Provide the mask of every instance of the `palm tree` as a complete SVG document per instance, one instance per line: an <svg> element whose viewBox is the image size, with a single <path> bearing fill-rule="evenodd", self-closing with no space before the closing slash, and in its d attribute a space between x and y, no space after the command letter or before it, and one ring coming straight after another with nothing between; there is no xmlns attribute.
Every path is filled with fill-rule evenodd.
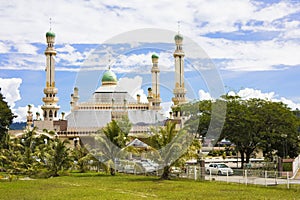
<svg viewBox="0 0 300 200"><path fill-rule="evenodd" d="M50 171L51 171L53 177L54 176L59 176L58 172L64 170L69 169L69 168L71 164L71 160L69 154L70 149L67 146L68 140L61 140L57 138L50 143L51 149L47 154L47 166Z"/></svg>
<svg viewBox="0 0 300 200"><path fill-rule="evenodd" d="M152 146L158 150L160 150L165 147L171 142L176 135L177 131L176 130L176 124L170 121L166 123L166 126L162 127L160 127L158 133L157 130L152 130L155 134L150 140ZM169 179L170 163L162 158L160 158L164 161L165 161L163 170L163 174L161 175L160 179Z"/></svg>
<svg viewBox="0 0 300 200"><path fill-rule="evenodd" d="M76 161L76 165L77 165L81 173L82 172L86 172L88 168L89 164L89 163L93 158L92 154L86 149L88 148L83 147L79 147L74 149L73 148L72 155L74 162Z"/></svg>
<svg viewBox="0 0 300 200"><path fill-rule="evenodd" d="M177 131L176 128L176 123L169 121L168 121L164 127L160 127L158 133L155 129L154 131L153 129L154 135L150 140L152 146L158 150L159 150L160 158L163 162L164 168L163 167L163 172L160 178L161 179L165 180L166 179L170 179L169 175L170 173L170 167L177 162L182 155L186 152L190 145L192 140L192 135L188 135L186 130L181 130Z"/></svg>
<svg viewBox="0 0 300 200"><path fill-rule="evenodd" d="M104 163L106 164L111 174L111 175L115 175L115 160L119 155L121 152L121 148L125 147L127 139L127 130L130 130L127 128L127 122L126 121L122 122L119 127L118 121L113 120L95 134L94 139L93 137L94 142L88 141L91 139L82 137L82 140L84 144L90 144L87 148L95 157L99 162Z"/></svg>

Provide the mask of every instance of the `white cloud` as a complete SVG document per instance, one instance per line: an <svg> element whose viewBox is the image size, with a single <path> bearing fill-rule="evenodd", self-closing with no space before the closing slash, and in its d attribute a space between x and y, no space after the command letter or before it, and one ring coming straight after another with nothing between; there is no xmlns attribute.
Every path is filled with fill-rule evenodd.
<svg viewBox="0 0 300 200"><path fill-rule="evenodd" d="M300 11L299 6L299 4L286 1L282 1L282 2L272 4L269 6L261 9L255 12L253 17L254 19L264 21L271 22L275 20L279 19L293 13L299 12Z"/></svg>
<svg viewBox="0 0 300 200"><path fill-rule="evenodd" d="M38 54L37 53L38 48L35 46L31 44L27 43L16 43L12 45L15 47L13 48L16 48L18 53L29 54L34 55Z"/></svg>
<svg viewBox="0 0 300 200"><path fill-rule="evenodd" d="M86 51L82 53L81 53L71 45L69 44L67 44L62 47L63 48L58 48L56 49L58 53L57 52L56 60L58 64L61 60L67 62L67 65L80 65L82 64L82 60L86 59L89 54L90 54L91 50Z"/></svg>
<svg viewBox="0 0 300 200"><path fill-rule="evenodd" d="M198 95L199 93L199 100L202 100L200 101L205 100L212 100L213 99L210 94L209 92L205 92L204 90L199 90Z"/></svg>
<svg viewBox="0 0 300 200"><path fill-rule="evenodd" d="M65 0L62 1L25 2L6 2L1 5L2 9L1 21L4 28L0 30L0 38L4 41L9 41L10 45L0 42L0 52L7 52L13 45L19 52L35 54L36 49L32 43L45 41L45 32L49 30L48 18L52 16L52 30L56 32L56 42L60 44L67 44L59 50L65 51L57 55L57 61L63 60L67 61L67 65L80 65L89 52L78 53L70 43L100 43L121 33L142 28L159 28L177 31L177 20L182 21L180 30L182 34L190 37L202 45L207 53L213 58L233 59L232 61L224 63L223 69L230 70L274 70L274 66L279 65L295 66L300 64L299 58L296 54L300 47L299 40L299 19L289 17L300 12L300 4L293 1L280 1L276 3L265 3L257 1L241 0L224 0L178 1L165 0L157 2L153 1L147 2L147 6L142 2L137 0L124 2L116 0L112 1L78 1L75 3ZM279 32L272 41L249 41L247 42L221 39L209 39L209 37L200 37L199 34L232 32L236 31L242 34L242 30L253 31L260 31L264 34L271 30ZM13 63L0 68L18 69L19 65ZM21 65L21 69L30 69L29 65ZM142 58L136 58L139 62L144 63ZM17 60L14 56L10 60ZM162 65L169 66L162 61ZM23 9L28 6L32 9ZM56 4L61 5L57 9Z"/></svg>
<svg viewBox="0 0 300 200"><path fill-rule="evenodd" d="M282 102L288 105L291 109L295 110L296 108L300 109L300 103L297 103L287 98L278 96L275 92L263 92L260 90L255 89L251 88L245 88L236 93L232 91L231 91L227 94L232 95L237 95L244 99L247 99L256 98L268 100L276 102Z"/></svg>
<svg viewBox="0 0 300 200"><path fill-rule="evenodd" d="M7 70L44 70L45 68L45 57L42 55L35 54L37 55L29 54L11 53L7 55L7 62L3 61L5 62L1 65L0 64L0 69Z"/></svg>
<svg viewBox="0 0 300 200"><path fill-rule="evenodd" d="M14 118L14 122L26 122L27 118L27 116L28 106L23 106L25 107L20 107L12 109L13 113L18 116L16 117L18 118ZM43 112L40 105L36 107L32 104L29 105L31 105L31 109L34 119L36 119L36 114L37 112L40 113L41 118L42 118L42 114Z"/></svg>
<svg viewBox="0 0 300 200"><path fill-rule="evenodd" d="M137 0L129 1L112 1L106 0L100 1L78 1L75 3L65 0L62 1L22 2L6 2L2 4L3 9L2 14L5 18L2 22L4 28L0 32L0 36L5 40L10 40L12 36L17 40L26 40L41 41L42 36L35 33L45 33L49 28L48 22L50 17L52 17L52 28L57 34L57 42L60 43L91 43L100 42L125 31L134 30L139 28L160 27L176 31L177 28L176 21L182 21L181 28L182 32L191 32L190 30L196 31L201 33L218 32L226 32L238 30L237 23L250 27L248 24L249 20L259 20L265 22L261 27L268 25L273 26L272 22L299 11L300 4L290 1L284 1L267 5L247 0L229 0L225 1L221 0L181 1L173 1L169 0L159 1L151 1L147 2L147 6L142 2ZM29 7L32 9L24 9L24 7ZM26 21L23 20L26 15ZM59 8L55 5L60 5Z"/></svg>
<svg viewBox="0 0 300 200"><path fill-rule="evenodd" d="M138 76L133 77L135 78L130 78L124 77L119 79L118 85L124 89L135 99L137 98L136 95L139 94L141 98L141 102L148 102L147 100L147 96L144 92L142 88L142 77Z"/></svg>
<svg viewBox="0 0 300 200"><path fill-rule="evenodd" d="M298 49L300 49L300 44L293 41L289 41L283 42L278 40L260 41L252 42L236 41L232 41L224 39L208 39L204 38L202 43L204 48L212 58L225 59L229 59L229 61L224 62L222 68L226 70L241 71L255 71L272 70L277 69L276 66L281 65L294 66L300 64L300 58L298 55Z"/></svg>
<svg viewBox="0 0 300 200"><path fill-rule="evenodd" d="M10 49L10 46L9 46L3 42L0 41L0 53L8 53Z"/></svg>
<svg viewBox="0 0 300 200"><path fill-rule="evenodd" d="M145 53L139 54L121 55L118 57L113 65L114 70L118 71L119 72L128 72L132 71L136 73L151 73L152 61L151 55L155 54L159 56L158 65L160 69L160 71L169 71L173 70L174 60L173 55L170 53L161 52L161 53L150 52L146 54L143 54Z"/></svg>
<svg viewBox="0 0 300 200"><path fill-rule="evenodd" d="M277 102L283 102L283 103L288 105L292 110L295 110L296 108L300 109L300 102L298 103L284 97L281 97L274 92L263 92L260 90L255 89L251 88L244 88L237 92L231 91L228 92L228 95L235 96L237 95L243 99L250 99L255 98L267 100ZM211 96L209 92L205 92L204 90L199 90L199 100L211 100L213 99Z"/></svg>
<svg viewBox="0 0 300 200"><path fill-rule="evenodd" d="M14 78L6 79L0 78L0 82L1 92L5 98L5 99L10 107L13 108L14 108L15 104L16 101L21 100L20 92L19 88L22 82L22 79L18 78Z"/></svg>
<svg viewBox="0 0 300 200"><path fill-rule="evenodd" d="M173 102L162 102L161 104L163 115L164 113L164 116L169 118L170 116L170 114L168 114L172 111L171 107L173 104Z"/></svg>
<svg viewBox="0 0 300 200"><path fill-rule="evenodd" d="M258 90L250 88L246 88L241 90L236 94L239 96L243 98L244 99L256 98L263 99L271 100L275 98L276 98L275 93L275 92L264 93L260 90Z"/></svg>

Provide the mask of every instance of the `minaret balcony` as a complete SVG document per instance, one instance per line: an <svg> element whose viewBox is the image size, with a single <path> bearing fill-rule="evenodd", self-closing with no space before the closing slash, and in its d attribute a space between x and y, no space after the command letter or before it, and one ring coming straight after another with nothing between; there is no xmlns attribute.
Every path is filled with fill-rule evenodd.
<svg viewBox="0 0 300 200"><path fill-rule="evenodd" d="M50 54L55 55L57 54L56 50L54 48L48 47L45 51L45 55L46 55Z"/></svg>
<svg viewBox="0 0 300 200"><path fill-rule="evenodd" d="M44 94L57 94L58 93L58 89L54 87L47 87L45 88L44 89Z"/></svg>
<svg viewBox="0 0 300 200"><path fill-rule="evenodd" d="M152 67L151 71L152 73L159 72L160 72L159 68L157 67Z"/></svg>
<svg viewBox="0 0 300 200"><path fill-rule="evenodd" d="M175 50L174 55L173 53L174 57L179 56L184 56L185 54L183 50Z"/></svg>
<svg viewBox="0 0 300 200"><path fill-rule="evenodd" d="M45 104L50 103L54 103L52 104L56 103L55 104L59 101L59 98L57 97L43 97L43 99L42 99Z"/></svg>

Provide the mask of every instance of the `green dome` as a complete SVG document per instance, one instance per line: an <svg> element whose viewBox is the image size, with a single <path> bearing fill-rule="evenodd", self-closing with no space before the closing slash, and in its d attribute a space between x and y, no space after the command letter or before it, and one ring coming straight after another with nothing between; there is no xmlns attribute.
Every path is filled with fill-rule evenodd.
<svg viewBox="0 0 300 200"><path fill-rule="evenodd" d="M152 58L160 58L155 54L154 55L153 53Z"/></svg>
<svg viewBox="0 0 300 200"><path fill-rule="evenodd" d="M104 73L102 78L102 82L114 82L116 83L118 81L116 76L115 73L110 70L109 70Z"/></svg>
<svg viewBox="0 0 300 200"><path fill-rule="evenodd" d="M55 37L55 33L51 31L49 31L46 33L46 37Z"/></svg>
<svg viewBox="0 0 300 200"><path fill-rule="evenodd" d="M179 34L178 34L176 35L175 35L174 39L177 40L183 40L183 36Z"/></svg>

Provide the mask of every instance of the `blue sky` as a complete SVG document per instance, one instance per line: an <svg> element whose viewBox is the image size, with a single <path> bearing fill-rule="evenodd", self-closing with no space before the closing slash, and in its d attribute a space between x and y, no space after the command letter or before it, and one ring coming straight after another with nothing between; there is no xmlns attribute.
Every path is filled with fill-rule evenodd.
<svg viewBox="0 0 300 200"><path fill-rule="evenodd" d="M45 33L49 30L49 18L52 18L51 28L56 34L56 48L58 53L56 59L56 82L59 92L61 111L68 113L70 97L73 87L78 85L82 70L87 64L92 67L95 77L95 81L90 88L90 92L96 88L102 73L109 63L121 80L121 84L126 86L133 95L140 93L144 99L150 78L151 54L156 52L160 57L159 63L162 73L163 99L167 106L171 99L174 64L172 53L174 49L173 35L178 31L177 21L180 21L180 32L184 37L184 46L186 53L186 81L189 85L189 98L203 99L211 97L211 89L200 68L200 73L194 73L191 66L198 62L189 43L193 42L203 49L196 52L209 58L223 81L224 91L228 92L232 91L246 98L255 97L265 98L286 103L293 109L300 108L300 52L300 2L296 0L253 1L249 0L225 0L173 1L167 0L147 2L135 0L131 1L107 0L100 1L92 0L70 2L66 0L41 2L37 1L12 1L2 2L0 6L0 86L2 91L14 112L19 116L15 121L21 121L25 119L28 104L32 104L35 112L42 105L43 89L45 85L45 60L44 51L46 47ZM136 30L148 28L154 35L139 37L143 40L133 41L131 36L140 33ZM156 30L166 30L174 34L169 37L160 37ZM98 59L92 60L93 55L99 55Z"/></svg>

